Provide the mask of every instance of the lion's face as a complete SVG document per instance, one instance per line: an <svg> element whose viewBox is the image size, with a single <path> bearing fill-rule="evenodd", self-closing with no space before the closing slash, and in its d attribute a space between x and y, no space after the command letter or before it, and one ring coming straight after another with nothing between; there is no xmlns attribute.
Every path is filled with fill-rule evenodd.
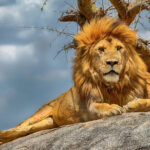
<svg viewBox="0 0 150 150"><path fill-rule="evenodd" d="M106 83L111 83L109 84L117 83L120 79L122 73L125 67L125 63L126 59L125 60L126 54L126 50L127 52L125 45L119 40L113 37L109 37L99 41L92 49L93 57L93 62L92 62L95 68L96 72L98 72L103 79Z"/></svg>

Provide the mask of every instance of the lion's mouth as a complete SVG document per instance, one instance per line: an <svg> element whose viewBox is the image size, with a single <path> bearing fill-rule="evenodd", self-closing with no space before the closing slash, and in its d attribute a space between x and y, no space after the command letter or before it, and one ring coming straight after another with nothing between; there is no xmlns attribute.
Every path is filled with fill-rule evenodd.
<svg viewBox="0 0 150 150"><path fill-rule="evenodd" d="M117 71L111 70L108 72L103 74L106 75L120 75L116 72Z"/></svg>

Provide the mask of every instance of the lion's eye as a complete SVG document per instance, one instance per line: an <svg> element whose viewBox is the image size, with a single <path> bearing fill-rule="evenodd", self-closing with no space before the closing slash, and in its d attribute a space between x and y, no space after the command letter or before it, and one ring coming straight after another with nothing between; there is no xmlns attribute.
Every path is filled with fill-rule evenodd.
<svg viewBox="0 0 150 150"><path fill-rule="evenodd" d="M105 48L103 47L99 47L98 49L102 54L104 52Z"/></svg>
<svg viewBox="0 0 150 150"><path fill-rule="evenodd" d="M122 48L122 46L116 46L117 51L120 51Z"/></svg>

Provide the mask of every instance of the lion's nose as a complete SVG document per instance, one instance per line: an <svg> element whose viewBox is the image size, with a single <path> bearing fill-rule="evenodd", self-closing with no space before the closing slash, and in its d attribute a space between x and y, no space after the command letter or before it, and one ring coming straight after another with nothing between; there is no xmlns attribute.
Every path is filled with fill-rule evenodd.
<svg viewBox="0 0 150 150"><path fill-rule="evenodd" d="M111 66L112 67L117 64L118 64L118 61L106 61L106 64Z"/></svg>

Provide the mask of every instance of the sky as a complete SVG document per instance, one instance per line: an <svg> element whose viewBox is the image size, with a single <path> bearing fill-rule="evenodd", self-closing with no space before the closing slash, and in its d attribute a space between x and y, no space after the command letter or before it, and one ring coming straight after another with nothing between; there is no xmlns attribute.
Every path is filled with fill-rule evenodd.
<svg viewBox="0 0 150 150"><path fill-rule="evenodd" d="M58 19L61 15L61 12L65 10L71 9L72 5L76 6L76 0L48 0L47 4L44 8L44 12L43 10L42 13L40 9L44 0L0 0L0 130L5 129L11 128L15 126L26 119L30 116L45 103L55 98L67 90L72 87L73 83L72 78L72 60L74 56L74 50L69 50L67 54L65 52L61 52L55 59L57 52L61 50L65 44L71 42L72 38L64 35L60 36L57 33L46 30L37 29L33 28L25 28L28 27L48 27L60 30L66 29L64 31L74 34L79 30L78 26L74 23L59 23ZM150 31L146 30L139 26L140 31L139 34L142 37L150 39Z"/></svg>

